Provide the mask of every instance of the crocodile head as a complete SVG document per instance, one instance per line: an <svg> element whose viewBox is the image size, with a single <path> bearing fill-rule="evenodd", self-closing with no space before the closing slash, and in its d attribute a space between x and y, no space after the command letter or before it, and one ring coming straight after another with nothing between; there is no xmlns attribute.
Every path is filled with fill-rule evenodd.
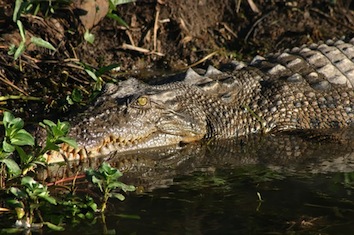
<svg viewBox="0 0 354 235"><path fill-rule="evenodd" d="M71 120L72 126L70 136L76 139L80 149L73 149L68 146L64 145L61 150L62 154L46 160L50 163L59 161L63 161L63 156L70 160L107 155L113 152L124 152L134 150L171 145L177 145L180 143L186 143L202 139L206 133L206 124L202 114L202 110L198 110L197 105L186 105L186 101L184 97L185 92L193 90L191 86L179 83L173 83L156 86L151 86L132 78L115 85L113 84L107 84L103 91L94 104L87 110ZM196 103L196 101L189 101L187 103Z"/></svg>

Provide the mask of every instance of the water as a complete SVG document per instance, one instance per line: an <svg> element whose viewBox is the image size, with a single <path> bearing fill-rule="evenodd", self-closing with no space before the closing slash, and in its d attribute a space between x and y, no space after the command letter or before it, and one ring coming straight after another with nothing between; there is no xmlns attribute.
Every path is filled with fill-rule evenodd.
<svg viewBox="0 0 354 235"><path fill-rule="evenodd" d="M116 201L111 205L107 219L107 228L119 234L352 234L354 227L354 216L353 189L344 184L347 173L318 174L303 176L288 176L271 172L260 167L242 168L216 171L212 174L199 172L189 176L177 178L175 184L167 188L161 189L156 189L152 192L137 196L130 196L123 202ZM101 228L96 224L93 228L87 227L79 229L80 233L99 234ZM123 219L116 214L125 214L139 216L139 219ZM64 234L73 234L77 232L77 227L74 231L67 230ZM261 195L262 200L258 199L257 192Z"/></svg>
<svg viewBox="0 0 354 235"><path fill-rule="evenodd" d="M113 155L110 162L117 165L125 159L130 159L131 164L124 168L131 170L126 175L125 181L138 185L142 194L129 195L124 202L113 200L107 215L107 229L118 234L321 234L351 234L354 228L354 157L352 139L354 135L350 132L344 134L342 132L328 135L280 135L259 137L240 141L231 140L225 141L212 141L208 143L190 145L179 148L156 149L129 156ZM79 229L84 233L96 234L102 232L102 224L97 223L92 227L86 227ZM77 228L72 230L68 228L64 234L77 233ZM121 218L121 214L132 216L135 218Z"/></svg>
<svg viewBox="0 0 354 235"><path fill-rule="evenodd" d="M101 234L105 229L114 234L351 234L354 229L354 170L353 131L346 133L331 133L327 135L305 134L295 135L291 134L269 135L241 140L214 141L192 144L186 146L157 149L122 155L113 155L102 160L107 161L125 171L124 182L138 186L140 193L127 195L125 202L111 199L106 216L106 225L99 220L92 224L67 224L64 232L45 231L46 233L65 234ZM85 167L99 164L99 160L76 165L71 173L66 167L51 168L52 179L65 175L75 174Z"/></svg>

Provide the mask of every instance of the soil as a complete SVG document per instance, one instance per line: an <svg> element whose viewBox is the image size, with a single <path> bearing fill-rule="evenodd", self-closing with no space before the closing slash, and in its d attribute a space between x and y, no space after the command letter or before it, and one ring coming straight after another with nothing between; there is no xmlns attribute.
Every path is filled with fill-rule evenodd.
<svg viewBox="0 0 354 235"><path fill-rule="evenodd" d="M353 36L354 28L354 5L349 1L319 1L303 0L299 1L233 0L200 0L196 1L184 0L142 0L117 6L116 10L109 10L107 0L69 0L52 1L52 11L48 11L49 7L44 1L36 14L30 9L22 14L20 19L24 26L26 34L26 49L17 61L8 52L11 44L18 46L21 40L17 24L12 21L15 5L14 0L0 0L0 110L9 110L26 119L35 120L45 118L56 118L89 102L104 83L131 76L135 76L144 79L173 71L182 71L189 67L205 67L211 64L215 66L235 60L249 60L256 54L262 55L289 47L313 43L322 40ZM55 46L55 51L36 46L30 42L32 36L40 37ZM97 81L90 77L86 70L97 71L101 68L112 64L115 69L100 75ZM87 30L95 36L93 44L85 41L84 34ZM118 21L106 16L108 11L120 17L125 23ZM33 97L41 98L33 101Z"/></svg>

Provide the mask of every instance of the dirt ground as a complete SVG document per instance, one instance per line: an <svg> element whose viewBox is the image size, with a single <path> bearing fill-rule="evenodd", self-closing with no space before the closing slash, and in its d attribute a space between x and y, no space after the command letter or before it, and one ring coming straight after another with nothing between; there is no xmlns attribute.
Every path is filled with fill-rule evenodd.
<svg viewBox="0 0 354 235"><path fill-rule="evenodd" d="M40 120L44 117L54 118L87 103L99 89L102 83L130 76L145 77L156 76L157 72L180 71L192 66L205 67L211 64L217 66L235 59L247 61L258 53L262 55L285 48L344 36L349 39L354 34L354 4L349 0L334 0L320 1L302 0L298 1L234 0L200 0L196 1L184 0L142 0L118 6L114 13L122 18L127 25L123 25L114 19L105 16L108 10L108 0L93 0L53 1L53 12L48 12L45 5L36 15L30 13L22 14L20 19L26 31L26 49L17 61L8 52L11 44L19 45L21 38L17 25L13 22L14 0L0 0L0 110L10 110L20 116L32 120ZM31 36L41 37L55 46L56 52L29 44ZM96 81L87 74L87 69L100 72L100 68L114 64L115 72L106 72ZM96 37L92 45L84 40L84 33L87 29Z"/></svg>

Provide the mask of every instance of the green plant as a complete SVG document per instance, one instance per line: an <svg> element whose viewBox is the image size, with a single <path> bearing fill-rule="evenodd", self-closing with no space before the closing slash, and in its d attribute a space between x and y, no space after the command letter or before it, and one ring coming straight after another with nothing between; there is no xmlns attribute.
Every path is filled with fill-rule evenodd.
<svg viewBox="0 0 354 235"><path fill-rule="evenodd" d="M10 177L14 177L18 176L22 173L24 173L36 163L34 159L33 155L25 153L23 146L34 146L34 138L27 131L23 129L25 123L19 118L15 118L12 114L8 112L4 112L3 121L5 132L5 136L0 149L0 163L7 165L7 175ZM10 158L15 149L20 157L20 165L12 158Z"/></svg>
<svg viewBox="0 0 354 235"><path fill-rule="evenodd" d="M6 176L2 173L2 179L4 180L22 175L26 175L28 171L33 170L38 165L44 165L43 154L50 150L58 150L58 144L66 143L76 148L77 146L76 141L66 136L70 127L68 122L62 122L58 121L57 124L49 120L44 120L40 125L46 129L47 135L46 141L44 146L42 149L35 145L34 137L24 129L24 121L20 118L16 118L9 112L4 112L3 121L5 132L5 136L0 147L0 163L6 165ZM19 157L19 164L13 157L15 150ZM31 148L24 149L27 145Z"/></svg>
<svg viewBox="0 0 354 235"><path fill-rule="evenodd" d="M101 76L107 72L119 67L119 65L117 64L113 64L106 66L104 66L100 68L97 70L83 63L80 63L81 67L82 65L85 71L95 82L93 89L95 91L100 91L102 88L104 82Z"/></svg>
<svg viewBox="0 0 354 235"><path fill-rule="evenodd" d="M76 142L72 139L67 137L69 130L69 123L59 121L55 123L49 120L45 120L39 124L46 129L47 134L44 147L35 146L35 141L32 135L24 129L24 123L22 119L14 117L10 112L4 112L3 122L5 133L4 138L0 147L0 162L3 170L1 179L6 182L12 179L11 186L6 188L4 183L1 189L7 192L9 198L6 202L9 207L13 208L16 213L16 231L39 229L44 225L53 230L63 230L64 228L59 225L69 221L73 224L90 221L92 224L96 222L97 205L92 198L87 196L83 198L75 195L76 190L65 187L67 192L62 194L60 201L50 196L48 187L38 182L28 175L29 170L35 171L37 164L45 165L44 162L43 154L50 150L58 150L58 144L65 143L77 148ZM114 190L121 190L125 192L135 190L134 186L126 185L118 180L123 175L119 170L112 167L108 163L103 163L98 170L91 169L87 170L87 177L95 186L96 184L102 193L101 216L105 230L106 231L105 217L104 214L108 199L113 197L121 200L125 199L124 195ZM59 208L63 213L58 214L56 209L52 206ZM14 157L16 152L19 157L19 161ZM10 231L11 229L6 229L0 231Z"/></svg>
<svg viewBox="0 0 354 235"><path fill-rule="evenodd" d="M42 206L46 205L46 201L51 204L56 205L57 203L55 199L49 195L49 191L47 187L35 181L32 177L26 176L21 179L21 187L10 187L9 192L15 196L15 199L11 199L6 202L15 209L17 215L17 219L16 226L24 229L39 228L44 224L52 229L59 230L63 230L63 227L54 225L53 223L43 221L39 208ZM37 213L40 223L35 223L35 213Z"/></svg>
<svg viewBox="0 0 354 235"><path fill-rule="evenodd" d="M119 179L123 174L119 170L115 168L110 166L110 164L103 162L101 166L100 166L98 170L88 169L86 172L87 177L90 182L98 186L98 187L103 194L101 202L102 202L101 207L101 212L104 213L109 198L116 198L122 201L125 199L124 195L118 192L113 191L119 189L125 192L131 191L135 191L135 187L131 185L127 185L119 181Z"/></svg>
<svg viewBox="0 0 354 235"><path fill-rule="evenodd" d="M23 53L26 49L27 45L26 44L27 42L25 30L23 25L20 19L22 13L28 13L37 14L39 10L41 5L40 5L42 1L30 1L16 0L15 5L15 7L13 15L13 20L17 25L21 37L21 41L17 48L13 43L9 48L8 54L13 55L14 55L14 60L17 60ZM46 48L52 50L56 50L54 46L40 37L36 37L32 36L30 40L30 44L31 42L37 46ZM47 1L49 4L47 8L48 9L50 9L50 11L54 11L54 8L51 8L51 2L53 1Z"/></svg>
<svg viewBox="0 0 354 235"><path fill-rule="evenodd" d="M115 20L116 21L121 25L127 28L129 28L128 24L120 17L115 13L117 5L118 5L135 2L135 0L110 0L109 3L109 10L106 16L111 19Z"/></svg>
<svg viewBox="0 0 354 235"><path fill-rule="evenodd" d="M46 129L47 136L46 138L46 142L44 147L41 151L40 154L44 154L46 152L50 150L58 150L59 148L59 144L64 143L66 143L75 148L78 148L77 144L75 140L67 136L68 133L70 128L70 124L67 122L61 122L59 119L56 124L52 121L48 120L42 120L44 121L39 123L40 126Z"/></svg>
<svg viewBox="0 0 354 235"><path fill-rule="evenodd" d="M59 202L63 209L61 211L64 213L60 213L66 217L66 219L71 220L71 223L76 224L80 223L82 221L95 220L96 218L95 214L97 211L97 205L94 201L93 198L86 195L85 197L79 197L72 194L67 194L64 199Z"/></svg>

